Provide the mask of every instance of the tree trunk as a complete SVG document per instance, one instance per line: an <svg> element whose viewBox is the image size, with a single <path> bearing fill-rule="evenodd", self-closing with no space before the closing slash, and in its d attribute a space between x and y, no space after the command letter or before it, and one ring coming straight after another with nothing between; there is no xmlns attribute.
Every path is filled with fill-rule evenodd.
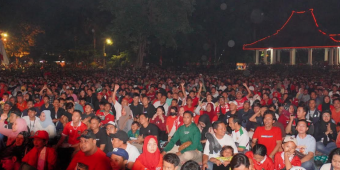
<svg viewBox="0 0 340 170"><path fill-rule="evenodd" d="M146 39L144 38L142 38L139 44L139 46L137 56L136 65L135 63L136 68L141 68L143 65L143 61L145 54L146 43Z"/></svg>

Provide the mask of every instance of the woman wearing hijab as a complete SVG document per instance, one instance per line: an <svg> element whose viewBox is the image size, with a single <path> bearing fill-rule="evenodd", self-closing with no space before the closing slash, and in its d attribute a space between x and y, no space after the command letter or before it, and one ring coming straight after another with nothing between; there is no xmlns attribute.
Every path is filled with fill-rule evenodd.
<svg viewBox="0 0 340 170"><path fill-rule="evenodd" d="M329 155L331 151L337 147L335 142L337 137L336 124L334 124L331 120L331 112L328 110L324 110L321 115L321 119L320 120L315 126L315 131L314 136L316 141L316 150L326 155Z"/></svg>
<svg viewBox="0 0 340 170"><path fill-rule="evenodd" d="M321 112L325 110L333 110L334 108L334 106L330 104L330 98L329 96L325 96L323 100L322 105L321 103L318 107L318 110Z"/></svg>
<svg viewBox="0 0 340 170"><path fill-rule="evenodd" d="M16 138L19 133L23 131L28 131L26 122L25 120L21 118L17 118L15 122L13 123L12 128L13 129L8 129L4 127L4 122L7 118L7 115L3 114L2 116L1 114L0 127L0 134L4 134L3 135L8 137L8 139L6 145L7 146L11 144Z"/></svg>
<svg viewBox="0 0 340 170"><path fill-rule="evenodd" d="M204 149L204 147L207 139L206 137L206 133L209 133L209 131L212 131L212 126L209 116L206 114L204 114L200 116L198 123L198 128L200 129L201 135L201 143Z"/></svg>
<svg viewBox="0 0 340 170"><path fill-rule="evenodd" d="M130 107L126 106L123 106L121 113L121 117L119 119L117 123L120 130L122 130L126 132L127 134L130 129L131 129L132 121L133 123L132 114Z"/></svg>
<svg viewBox="0 0 340 170"><path fill-rule="evenodd" d="M149 135L151 136L148 136L144 139L143 152L136 160L132 168L134 170L162 170L163 165L162 164L163 160L162 156L158 147L158 142L156 137Z"/></svg>
<svg viewBox="0 0 340 170"><path fill-rule="evenodd" d="M195 113L198 115L202 115L207 114L209 117L211 122L212 121L216 121L218 119L217 115L214 110L214 105L211 103L207 103L205 107L204 107L205 103L200 104L195 110ZM205 108L205 111L204 109Z"/></svg>
<svg viewBox="0 0 340 170"><path fill-rule="evenodd" d="M33 146L32 144L33 144L30 139L30 133L25 131L23 131L19 133L16 138L15 141L13 141L11 145L7 146L3 151L1 151L2 154L10 152L17 153L18 156L20 156L16 159L20 160L24 157Z"/></svg>
<svg viewBox="0 0 340 170"><path fill-rule="evenodd" d="M46 131L49 135L50 140L51 139L55 137L56 135L56 128L52 120L51 115L51 111L49 110L43 110L40 115L39 117L40 119L40 123L39 121L38 125L37 129L39 130L43 130Z"/></svg>

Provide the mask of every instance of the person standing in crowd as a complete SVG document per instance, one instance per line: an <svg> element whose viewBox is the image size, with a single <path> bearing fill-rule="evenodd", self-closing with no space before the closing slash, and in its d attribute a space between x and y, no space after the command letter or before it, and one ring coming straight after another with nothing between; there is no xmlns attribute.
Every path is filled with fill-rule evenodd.
<svg viewBox="0 0 340 170"><path fill-rule="evenodd" d="M320 117L321 117L320 121L315 125L315 132L314 136L316 141L316 150L326 155L329 155L331 151L337 148L335 141L337 137L337 133L335 122L334 124L331 120L331 112L328 110L324 110L321 115Z"/></svg>
<svg viewBox="0 0 340 170"><path fill-rule="evenodd" d="M125 150L128 154L129 156L126 167L129 169L130 169L134 166L133 165L140 154L137 148L129 143L128 142L129 139L127 133L121 130L120 130L116 132L118 133L112 134L110 136L112 139L112 144L113 148L121 148Z"/></svg>
<svg viewBox="0 0 340 170"><path fill-rule="evenodd" d="M163 165L162 166L163 161L163 157L160 153L160 151L158 147L158 141L156 137L152 136L147 136L144 141L143 150L142 154L137 158L135 163L133 165L132 169L135 170L143 169L144 170L157 170L162 169Z"/></svg>
<svg viewBox="0 0 340 170"><path fill-rule="evenodd" d="M36 168L38 170L51 170L55 169L56 165L56 160L57 156L55 151L54 148L48 147L46 146L48 142L49 138L49 134L45 131L43 130L39 130L34 133L33 139L34 148L31 150L23 157L22 162L26 162L27 163L31 166Z"/></svg>
<svg viewBox="0 0 340 170"><path fill-rule="evenodd" d="M119 148L114 148L112 152L107 153L107 157L109 157L111 162L111 166L112 170L127 170L128 168L126 166L127 162L129 158L129 154L123 149Z"/></svg>
<svg viewBox="0 0 340 170"><path fill-rule="evenodd" d="M274 115L273 111L267 110L264 114L264 120L263 118L264 126L257 127L254 133L252 140L252 145L253 147L256 143L261 144L263 144L267 149L268 156L273 160L274 156L281 146L282 142L282 137L280 128L277 127L273 127L275 115Z"/></svg>
<svg viewBox="0 0 340 170"><path fill-rule="evenodd" d="M206 168L209 170L213 169L214 164L219 165L221 164L221 161L215 158L220 156L220 152L222 148L222 146L231 146L233 149L233 153L238 153L238 151L234 141L230 136L226 134L226 125L221 121L217 121L213 123L213 128L214 134L210 136L206 142L203 153L203 158L202 165L203 169Z"/></svg>
<svg viewBox="0 0 340 170"><path fill-rule="evenodd" d="M296 135L297 142L297 146L296 150L300 153L301 153L299 157L301 160L301 166L307 170L314 170L315 168L314 161L314 157L316 146L316 142L314 137L308 134L307 135L308 128L308 124L306 120L300 120L297 122L297 126L296 129L298 132L297 137Z"/></svg>
<svg viewBox="0 0 340 170"><path fill-rule="evenodd" d="M110 169L110 160L103 151L98 148L96 142L96 137L92 130L86 130L85 132L84 130L80 136L80 150L73 158L71 162L67 168L67 170L73 170L82 168L80 166L84 167L88 170L98 170L100 169L105 170Z"/></svg>
<svg viewBox="0 0 340 170"><path fill-rule="evenodd" d="M232 130L232 135L231 135L237 147L238 152L243 153L249 151L249 145L250 147L249 141L249 137L247 132L245 128L241 126L241 120L236 116L231 116L229 119L229 126Z"/></svg>

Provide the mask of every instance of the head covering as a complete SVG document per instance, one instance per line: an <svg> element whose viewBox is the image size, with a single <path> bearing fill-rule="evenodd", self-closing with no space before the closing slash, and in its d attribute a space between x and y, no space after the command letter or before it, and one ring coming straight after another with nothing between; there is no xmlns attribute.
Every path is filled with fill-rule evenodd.
<svg viewBox="0 0 340 170"><path fill-rule="evenodd" d="M322 111L327 110L331 109L330 108L330 97L329 96L325 96L323 99L322 106ZM325 103L325 98L328 97L329 98L329 102L327 103Z"/></svg>
<svg viewBox="0 0 340 170"><path fill-rule="evenodd" d="M124 149L118 148L114 148L112 152L108 152L107 155L109 157L111 157L112 154L119 156L121 156L124 160L128 160L129 159L129 155L128 154Z"/></svg>
<svg viewBox="0 0 340 170"><path fill-rule="evenodd" d="M160 159L162 159L159 148L157 146L157 150L153 153L151 153L147 150L147 146L150 139L154 139L158 146L158 143L157 138L151 135L150 135L145 138L143 148L143 153L138 157L136 161L140 161L142 165L144 165L147 169L152 170L156 170L156 168L159 163Z"/></svg>
<svg viewBox="0 0 340 170"><path fill-rule="evenodd" d="M125 128L126 124L129 119L129 117L131 114L131 109L127 106L123 106L124 109L126 113L125 115L122 114L118 121L118 125L120 130L123 130Z"/></svg>
<svg viewBox="0 0 340 170"><path fill-rule="evenodd" d="M42 139L47 140L49 139L49 137L48 133L44 130L38 130L38 132L37 130L32 138Z"/></svg>
<svg viewBox="0 0 340 170"><path fill-rule="evenodd" d="M291 142L295 143L296 147L297 145L297 138L296 140L295 136L286 136L283 141L283 143Z"/></svg>
<svg viewBox="0 0 340 170"><path fill-rule="evenodd" d="M53 122L51 116L51 111L49 110L43 110L42 113L45 113L45 120L43 121L40 120L40 123L43 128L47 128L49 125L53 124Z"/></svg>
<svg viewBox="0 0 340 170"><path fill-rule="evenodd" d="M217 115L216 114L214 110L214 107L212 103L208 103L206 107L208 107L209 104L211 108L212 109L208 112L209 111L206 111L203 113L206 114L209 116L210 120L210 121L214 119L213 118Z"/></svg>
<svg viewBox="0 0 340 170"><path fill-rule="evenodd" d="M323 116L325 113L329 113L331 117L331 112L328 108L327 110L323 110L320 116L320 121L319 119L320 125L320 132L326 132L327 130L327 126L330 122L331 124L331 129L333 125L334 126L335 126L334 122L333 124L330 117L330 120L327 122L326 122L323 120Z"/></svg>
<svg viewBox="0 0 340 170"><path fill-rule="evenodd" d="M119 130L114 134L110 134L111 139L112 138L116 138L124 142L125 144L129 139L128 135L125 131L121 130Z"/></svg>
<svg viewBox="0 0 340 170"><path fill-rule="evenodd" d="M206 139L205 135L208 131L210 127L212 127L211 121L208 115L206 114L204 114L199 117L199 122L203 122L205 125L206 126L202 129L201 136L201 140L205 140Z"/></svg>

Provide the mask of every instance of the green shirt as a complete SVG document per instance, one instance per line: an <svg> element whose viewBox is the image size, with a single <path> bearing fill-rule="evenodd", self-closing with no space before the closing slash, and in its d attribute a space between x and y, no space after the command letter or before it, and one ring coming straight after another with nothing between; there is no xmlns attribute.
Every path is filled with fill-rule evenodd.
<svg viewBox="0 0 340 170"><path fill-rule="evenodd" d="M135 134L134 132L133 134L132 130L129 130L128 132L128 136L129 138L133 137L134 138L138 138L139 134L139 130L136 130Z"/></svg>
<svg viewBox="0 0 340 170"><path fill-rule="evenodd" d="M201 134L197 126L193 123L187 127L184 125L180 126L164 149L165 153L166 152L170 151L179 139L182 144L188 141L191 141L192 143L191 145L181 151L181 153L183 153L187 151L195 150L202 151L203 149L203 148L200 142L201 136Z"/></svg>

